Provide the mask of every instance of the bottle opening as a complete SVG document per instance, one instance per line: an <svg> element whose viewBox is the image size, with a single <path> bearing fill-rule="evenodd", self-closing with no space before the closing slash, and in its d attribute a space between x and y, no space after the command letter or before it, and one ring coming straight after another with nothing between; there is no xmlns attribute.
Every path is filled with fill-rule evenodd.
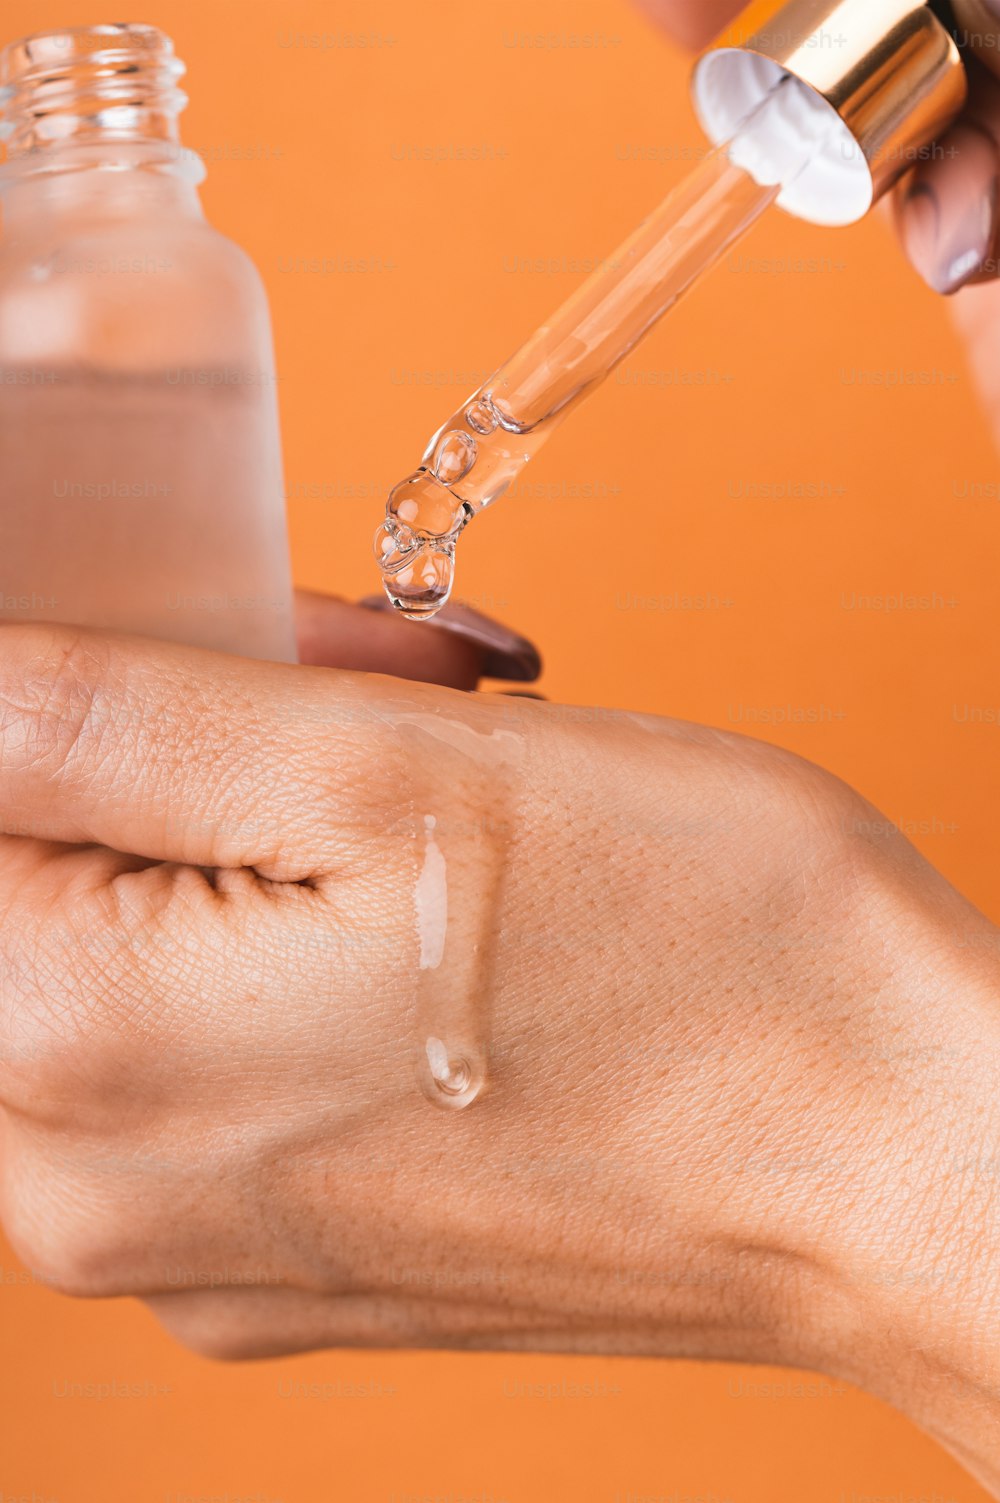
<svg viewBox="0 0 1000 1503"><path fill-rule="evenodd" d="M186 69L176 56L171 39L155 27L130 23L115 23L40 33L11 43L0 51L0 138L9 161L32 152L50 152L62 145L111 142L178 141L177 117L188 101L177 84Z"/></svg>

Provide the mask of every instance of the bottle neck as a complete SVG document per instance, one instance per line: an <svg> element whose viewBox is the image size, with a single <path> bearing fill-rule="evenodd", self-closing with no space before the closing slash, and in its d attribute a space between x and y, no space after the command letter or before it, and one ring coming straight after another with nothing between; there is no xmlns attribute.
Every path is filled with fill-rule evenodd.
<svg viewBox="0 0 1000 1503"><path fill-rule="evenodd" d="M181 145L177 118L188 100L177 84L185 69L168 37L154 27L118 23L40 34L12 43L0 52L0 137L6 156L0 167L0 190L6 215L23 205L56 212L64 206L78 207L82 198L110 209L161 205L200 212L196 190L205 173L200 159Z"/></svg>

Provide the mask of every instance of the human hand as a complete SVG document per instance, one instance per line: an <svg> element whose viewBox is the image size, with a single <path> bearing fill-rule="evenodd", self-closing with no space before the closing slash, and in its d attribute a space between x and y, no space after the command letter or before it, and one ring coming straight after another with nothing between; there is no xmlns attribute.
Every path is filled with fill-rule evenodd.
<svg viewBox="0 0 1000 1503"><path fill-rule="evenodd" d="M971 80L970 100L962 117L896 189L892 205L902 245L913 266L934 291L950 295L975 285L975 294L953 300L952 317L968 347L973 375L990 419L996 441L1000 444L1000 283L1000 0L953 0ZM702 48L744 8L737 0L635 0L638 5L676 39L693 48Z"/></svg>
<svg viewBox="0 0 1000 1503"><path fill-rule="evenodd" d="M995 1194L1000 936L860 799L817 768L751 740L644 717L567 709L36 625L0 628L0 986L0 1211L12 1244L38 1277L74 1295L141 1295L181 1341L216 1356L252 1356L334 1344L533 1348L781 1362L845 1376L898 1403L1000 1490L1000 1211ZM475 995L488 1002L492 1088L467 1112L437 1112L416 1089L415 993L442 1005L449 977L421 967L418 889L430 810L448 865L449 954L483 967ZM504 884L483 881L482 850L499 858Z"/></svg>
<svg viewBox="0 0 1000 1503"><path fill-rule="evenodd" d="M1000 41L1000 0L953 0L972 83L970 100L963 116L935 146L935 150L904 181L896 195L896 213L903 246L915 268L935 291L949 294L971 284L995 281L1000 273ZM702 48L745 8L738 0L636 0L668 33L692 48ZM978 304L980 320L984 309Z"/></svg>

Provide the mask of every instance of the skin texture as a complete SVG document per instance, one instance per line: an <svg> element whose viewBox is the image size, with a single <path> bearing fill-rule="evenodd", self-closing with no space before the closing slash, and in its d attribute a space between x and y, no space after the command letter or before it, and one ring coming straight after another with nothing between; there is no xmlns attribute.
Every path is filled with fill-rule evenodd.
<svg viewBox="0 0 1000 1503"><path fill-rule="evenodd" d="M854 792L813 766L754 741L682 724L468 693L485 667L482 633L418 628L313 596L301 603L303 668L251 663L173 646L37 625L0 627L0 1212L12 1243L35 1274L71 1295L143 1297L181 1342L228 1359L347 1344L633 1353L788 1363L850 1379L892 1402L944 1442L1000 1497L1000 1214L995 1163L1000 1132L1000 935ZM486 919L482 989L490 1028L491 1090L465 1114L437 1112L416 1088L414 1012L421 812L431 787L445 856L451 831L480 825L505 873L499 900L460 869L453 890L456 910ZM658 12L693 46L728 7L660 2ZM483 766L500 745L516 746L503 810L483 810ZM524 644L504 648L524 680Z"/></svg>
<svg viewBox="0 0 1000 1503"><path fill-rule="evenodd" d="M36 1275L71 1295L141 1295L180 1341L216 1357L246 1357L326 1345L498 1348L729 1358L803 1365L854 1380L902 1407L1000 1492L1000 1216L994 1168L1000 1125L1000 935L856 795L816 767L754 741L673 722L470 694L386 677L257 663L146 641L26 624L0 634L0 948L0 1208L11 1243ZM484 893L472 867L457 877L453 911L487 917L481 985L490 1021L491 1090L466 1113L428 1105L415 1082L416 891L427 788L445 857L481 809L483 771L500 745L516 749L506 763L507 802L481 828L504 864L503 898Z"/></svg>

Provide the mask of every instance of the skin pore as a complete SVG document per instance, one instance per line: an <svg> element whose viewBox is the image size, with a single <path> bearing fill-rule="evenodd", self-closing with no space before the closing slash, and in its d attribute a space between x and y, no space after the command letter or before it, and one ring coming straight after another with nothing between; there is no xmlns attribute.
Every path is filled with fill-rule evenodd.
<svg viewBox="0 0 1000 1503"><path fill-rule="evenodd" d="M139 1294L178 1338L204 1353L240 1358L337 1344L675 1355L800 1365L853 1380L906 1411L1000 1493L1000 1302L997 1297L1000 992L998 933L854 792L807 762L750 740L680 723L457 692L393 679L242 661L174 646L38 626L4 627L0 668L0 804L8 823L0 869L0 1064L3 1222L16 1250L38 1276L75 1295ZM501 736L519 741L505 817L481 828L504 846L502 899L484 908L474 868L455 883L454 901L490 927L484 978L491 1087L468 1111L442 1112L429 1105L414 1076L414 983L420 944L414 901L423 849L411 812L433 779L441 841L482 813L482 748ZM439 778L441 736L470 750ZM400 723L434 725L438 735L402 737Z"/></svg>

